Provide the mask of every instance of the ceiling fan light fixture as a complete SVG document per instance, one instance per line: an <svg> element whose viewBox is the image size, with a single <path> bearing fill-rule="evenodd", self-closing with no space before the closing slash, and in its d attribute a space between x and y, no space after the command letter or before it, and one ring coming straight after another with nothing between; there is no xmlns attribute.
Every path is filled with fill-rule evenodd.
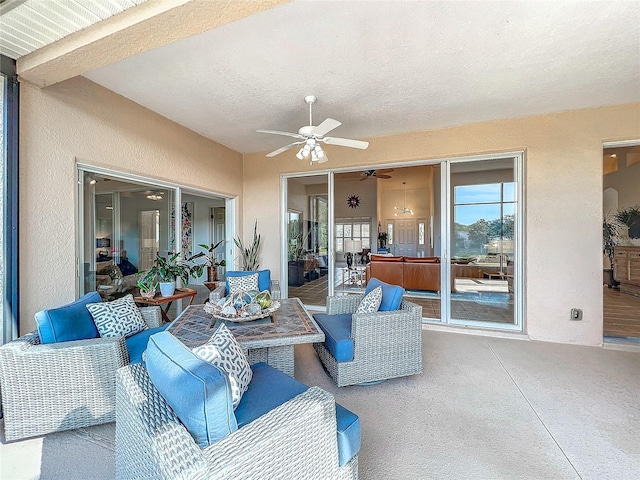
<svg viewBox="0 0 640 480"><path fill-rule="evenodd" d="M301 148L297 154L296 153L296 157L300 160L303 160L304 158L304 148Z"/></svg>
<svg viewBox="0 0 640 480"><path fill-rule="evenodd" d="M311 147L307 143L303 148L303 154L304 158L309 158L309 156L311 152Z"/></svg>
<svg viewBox="0 0 640 480"><path fill-rule="evenodd" d="M319 158L323 158L325 155L323 150L320 145L316 145L314 148L314 152L317 156Z"/></svg>

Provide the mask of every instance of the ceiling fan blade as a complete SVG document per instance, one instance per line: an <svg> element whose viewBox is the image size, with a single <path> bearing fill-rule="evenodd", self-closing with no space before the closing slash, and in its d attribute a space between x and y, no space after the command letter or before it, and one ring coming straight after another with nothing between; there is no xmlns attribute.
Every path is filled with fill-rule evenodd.
<svg viewBox="0 0 640 480"><path fill-rule="evenodd" d="M288 136L296 138L304 139L305 137L299 134L295 133L278 131L270 130L257 130L258 133L262 133L273 134Z"/></svg>
<svg viewBox="0 0 640 480"><path fill-rule="evenodd" d="M364 176L358 181L364 181L368 179L369 178L371 177L368 176Z"/></svg>
<svg viewBox="0 0 640 480"><path fill-rule="evenodd" d="M393 177L389 175L380 174L376 174L377 178L384 179L389 179Z"/></svg>
<svg viewBox="0 0 640 480"><path fill-rule="evenodd" d="M325 143L331 145L336 145L354 148L363 149L368 148L369 144L368 142L364 141L349 139L334 137L326 137L321 140Z"/></svg>
<svg viewBox="0 0 640 480"><path fill-rule="evenodd" d="M266 157L272 157L277 155L295 146L305 143L306 142L302 141L300 142L295 142L280 148L274 151L267 154Z"/></svg>
<svg viewBox="0 0 640 480"><path fill-rule="evenodd" d="M380 173L385 174L393 172L396 169L390 168L386 168L388 169L381 169L377 170L377 173Z"/></svg>
<svg viewBox="0 0 640 480"><path fill-rule="evenodd" d="M330 118L328 118L325 120L314 129L314 134L318 136L323 136L332 130L336 128L341 125L341 122Z"/></svg>

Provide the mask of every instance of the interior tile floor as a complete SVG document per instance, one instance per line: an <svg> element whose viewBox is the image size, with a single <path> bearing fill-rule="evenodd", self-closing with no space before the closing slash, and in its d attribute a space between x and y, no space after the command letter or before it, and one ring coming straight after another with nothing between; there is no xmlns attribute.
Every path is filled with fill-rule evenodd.
<svg viewBox="0 0 640 480"><path fill-rule="evenodd" d="M603 336L605 340L618 341L640 342L640 297L620 293L619 289L603 286ZM452 298L452 318L467 320L489 321L503 323L512 323L514 318L512 294L491 293L480 293L477 298L460 300ZM299 297L305 305L322 306L326 305L328 275L324 275L299 287L289 287L289 297ZM416 292L407 292L407 296L414 302L423 307L423 317L427 319L441 319L440 298L436 293ZM365 289L341 284L341 278L336 277L336 294L362 293Z"/></svg>

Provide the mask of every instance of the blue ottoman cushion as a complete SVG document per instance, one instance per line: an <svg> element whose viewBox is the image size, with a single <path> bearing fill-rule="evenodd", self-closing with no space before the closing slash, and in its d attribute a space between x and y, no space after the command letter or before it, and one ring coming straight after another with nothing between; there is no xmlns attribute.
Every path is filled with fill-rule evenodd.
<svg viewBox="0 0 640 480"><path fill-rule="evenodd" d="M167 328L169 324L151 329L146 329L125 339L126 347L128 352L130 364L141 363L142 361L142 353L146 350L149 338L153 334L163 331Z"/></svg>
<svg viewBox="0 0 640 480"><path fill-rule="evenodd" d="M340 314L332 315L319 313L312 315L325 335L325 346L337 362L348 362L353 360L354 350L354 343L351 337L352 314Z"/></svg>
<svg viewBox="0 0 640 480"><path fill-rule="evenodd" d="M271 283L270 276L270 272L269 268L264 270L254 271L228 271L225 273L226 277L240 277L253 274L258 273L258 289L261 291L266 290L270 290ZM226 286L225 295L229 295L229 285L226 281Z"/></svg>
<svg viewBox="0 0 640 480"><path fill-rule="evenodd" d="M265 363L261 362L252 365L253 377L248 389L244 394L235 412L239 429L282 404L307 390L308 386L294 379ZM337 436L340 466L344 466L358 453L361 444L360 433L360 424L358 416L336 403Z"/></svg>
<svg viewBox="0 0 640 480"><path fill-rule="evenodd" d="M368 283L365 290L365 295L371 292L375 288L382 285L382 293L383 291L382 301L379 308L379 311L390 311L399 310L404 292L404 290L402 286L393 285L383 282L376 278L371 278Z"/></svg>
<svg viewBox="0 0 640 480"><path fill-rule="evenodd" d="M201 359L167 331L157 333L149 338L146 356L146 366L149 376L157 389L174 411L199 446L203 448L223 438L238 429L233 409L230 383L226 374L219 368Z"/></svg>
<svg viewBox="0 0 640 480"><path fill-rule="evenodd" d="M52 309L43 310L34 314L41 343L45 344L77 340L96 338L99 336L98 331L92 317L85 306L90 303L98 303L102 301L100 295L96 292L90 292L73 302L63 306Z"/></svg>

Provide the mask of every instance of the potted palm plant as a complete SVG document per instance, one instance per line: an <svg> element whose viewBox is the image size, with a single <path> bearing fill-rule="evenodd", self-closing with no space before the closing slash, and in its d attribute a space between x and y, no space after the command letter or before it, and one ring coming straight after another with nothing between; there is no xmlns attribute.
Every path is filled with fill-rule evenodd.
<svg viewBox="0 0 640 480"><path fill-rule="evenodd" d="M217 247L218 247L226 241L221 239L219 242L210 245L204 244L199 244L197 245L205 250L190 257L187 261L193 261L202 258L204 258L203 266L207 266L207 274L208 282L215 282L217 279L217 268L226 266L225 260L218 261L218 256L215 251Z"/></svg>
<svg viewBox="0 0 640 480"><path fill-rule="evenodd" d="M628 230L628 238L640 238L640 206L632 206L616 211L614 217L620 226Z"/></svg>

